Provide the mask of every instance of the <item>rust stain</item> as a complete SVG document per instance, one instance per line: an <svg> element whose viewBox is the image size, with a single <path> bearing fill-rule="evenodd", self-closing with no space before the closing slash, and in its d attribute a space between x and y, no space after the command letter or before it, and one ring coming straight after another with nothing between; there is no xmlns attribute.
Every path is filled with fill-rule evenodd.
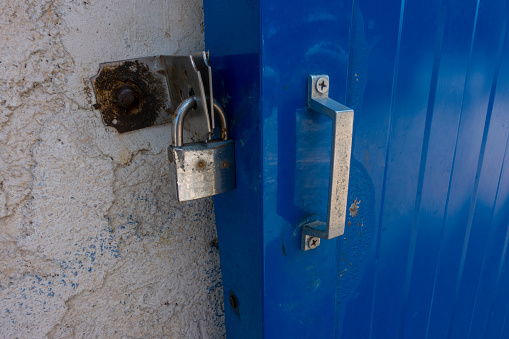
<svg viewBox="0 0 509 339"><path fill-rule="evenodd" d="M221 126L221 130L220 131L221 135L221 139L226 140L227 138L227 126Z"/></svg>
<svg viewBox="0 0 509 339"><path fill-rule="evenodd" d="M164 85L160 79L151 73L148 66L138 61L126 61L114 66L107 66L103 67L100 73L93 82L97 103L92 106L101 111L104 123L108 126L112 126L120 133L126 132L148 127L154 125L157 117L160 110L166 109L165 104L165 100ZM122 96L127 90L132 96L127 103L122 103Z"/></svg>
<svg viewBox="0 0 509 339"><path fill-rule="evenodd" d="M92 86L91 88L90 83L87 79L83 79L84 85L84 91L86 95L87 101L91 106L92 104L92 97L93 99Z"/></svg>
<svg viewBox="0 0 509 339"><path fill-rule="evenodd" d="M353 217L357 216L358 214L359 204L360 206L361 201L356 198L354 202L351 205L349 209L350 211L350 216Z"/></svg>

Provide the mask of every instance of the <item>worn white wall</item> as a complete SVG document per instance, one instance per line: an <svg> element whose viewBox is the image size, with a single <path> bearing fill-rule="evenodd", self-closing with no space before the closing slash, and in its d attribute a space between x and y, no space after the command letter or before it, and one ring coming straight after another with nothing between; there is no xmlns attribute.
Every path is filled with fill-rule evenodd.
<svg viewBox="0 0 509 339"><path fill-rule="evenodd" d="M142 56L188 53L204 49L202 2L197 0L0 0L0 337L32 338L159 337L179 338L220 337L225 335L218 251L209 244L215 237L213 206L211 198L184 204L172 203L167 196L168 169L165 149L170 142L169 126L159 126L120 135L103 125L99 112L91 109L94 100L89 78L98 72L99 63Z"/></svg>

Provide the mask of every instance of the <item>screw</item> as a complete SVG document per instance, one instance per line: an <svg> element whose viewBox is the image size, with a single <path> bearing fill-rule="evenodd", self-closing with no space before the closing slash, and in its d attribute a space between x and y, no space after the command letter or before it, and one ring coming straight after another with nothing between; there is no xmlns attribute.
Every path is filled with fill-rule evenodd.
<svg viewBox="0 0 509 339"><path fill-rule="evenodd" d="M310 249L314 249L320 245L320 238L316 237L310 237L308 240L308 246Z"/></svg>
<svg viewBox="0 0 509 339"><path fill-rule="evenodd" d="M125 108L129 108L135 101L135 94L131 88L127 87L124 87L119 93L117 97L117 104L122 107Z"/></svg>
<svg viewBox="0 0 509 339"><path fill-rule="evenodd" d="M229 164L229 162L228 161L224 161L222 165L223 168L228 168Z"/></svg>
<svg viewBox="0 0 509 339"><path fill-rule="evenodd" d="M197 163L198 168L202 169L205 168L205 161L201 160Z"/></svg>
<svg viewBox="0 0 509 339"><path fill-rule="evenodd" d="M329 82L328 78L322 77L318 79L316 83L316 88L319 93L324 94L328 92L329 88Z"/></svg>

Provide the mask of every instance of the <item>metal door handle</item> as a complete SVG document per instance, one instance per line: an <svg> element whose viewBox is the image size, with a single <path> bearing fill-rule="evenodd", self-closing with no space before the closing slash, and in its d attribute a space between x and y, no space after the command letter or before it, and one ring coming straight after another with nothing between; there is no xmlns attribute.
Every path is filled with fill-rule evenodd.
<svg viewBox="0 0 509 339"><path fill-rule="evenodd" d="M308 107L312 110L332 118L332 139L327 216L326 222L318 221L311 222L302 226L302 235L301 248L305 251L316 248L320 243L320 239L331 239L340 236L344 234L345 222L347 207L347 201L350 166L354 111L347 107L329 98L329 77L326 75L310 75L308 78Z"/></svg>

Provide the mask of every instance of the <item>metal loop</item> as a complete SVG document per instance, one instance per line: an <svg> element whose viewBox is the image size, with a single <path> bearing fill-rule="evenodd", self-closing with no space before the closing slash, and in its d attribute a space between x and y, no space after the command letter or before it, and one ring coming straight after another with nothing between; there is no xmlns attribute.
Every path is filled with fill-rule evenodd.
<svg viewBox="0 0 509 339"><path fill-rule="evenodd" d="M215 100L213 100L213 102L214 112L217 117L219 123L220 129L220 137L223 141L228 139L227 126L226 116L225 112L219 103Z"/></svg>
<svg viewBox="0 0 509 339"><path fill-rule="evenodd" d="M184 121L185 117L195 106L197 102L197 98L193 96L183 101L176 110L173 122L173 145L176 147L182 147L183 145ZM220 138L223 140L227 140L227 125L225 112L218 102L215 99L213 102L214 108L214 112L216 113L220 127Z"/></svg>

